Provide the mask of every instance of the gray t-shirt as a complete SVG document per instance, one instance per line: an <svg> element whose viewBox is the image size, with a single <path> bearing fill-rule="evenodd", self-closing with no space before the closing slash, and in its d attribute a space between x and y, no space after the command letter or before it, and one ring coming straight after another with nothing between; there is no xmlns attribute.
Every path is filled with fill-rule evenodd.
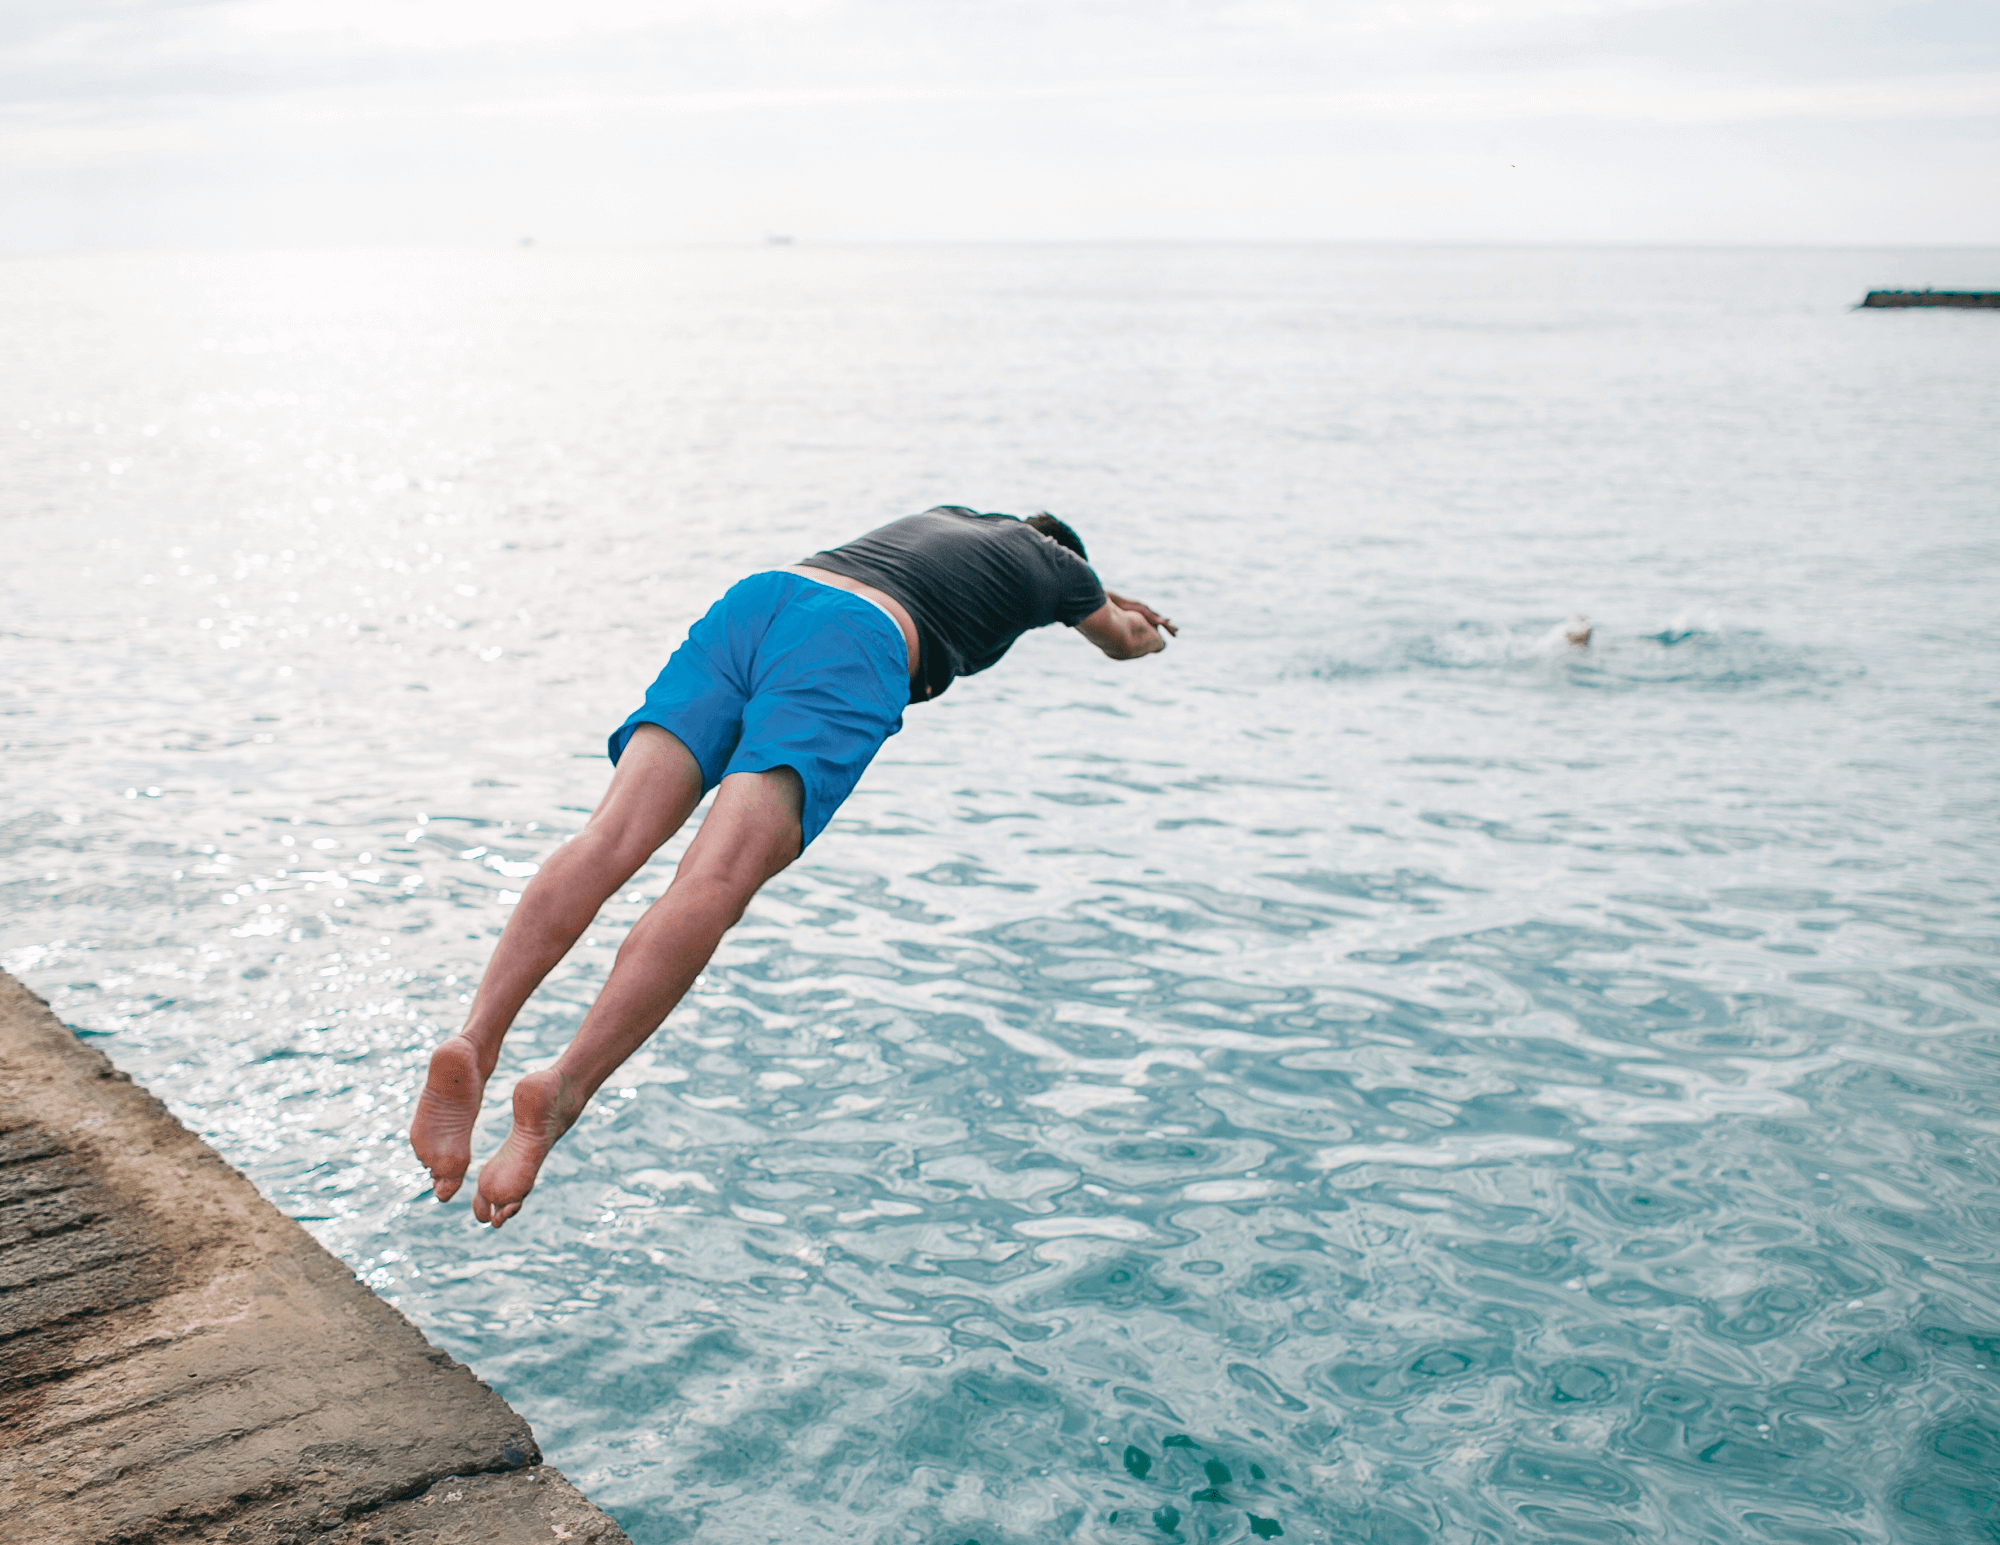
<svg viewBox="0 0 2000 1545"><path fill-rule="evenodd" d="M938 697L956 676L973 674L994 665L1023 631L1055 623L1074 625L1104 606L1106 595L1096 574L1080 557L1011 515L978 513L961 507L940 507L885 525L846 545L805 558L802 566L822 569L870 584L896 599L908 610L919 634L920 666L912 700Z"/></svg>

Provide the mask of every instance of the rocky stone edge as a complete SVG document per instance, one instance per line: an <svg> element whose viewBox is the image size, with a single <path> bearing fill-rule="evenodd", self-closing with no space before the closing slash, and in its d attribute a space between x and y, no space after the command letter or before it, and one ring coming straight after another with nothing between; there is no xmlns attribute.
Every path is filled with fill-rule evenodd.
<svg viewBox="0 0 2000 1545"><path fill-rule="evenodd" d="M226 1541L234 1545L435 1545L570 1540L629 1545L623 1532L542 1459L527 1423L466 1368L441 1351L148 1095L56 1020L43 1001L0 972L0 1518L43 1545Z"/></svg>

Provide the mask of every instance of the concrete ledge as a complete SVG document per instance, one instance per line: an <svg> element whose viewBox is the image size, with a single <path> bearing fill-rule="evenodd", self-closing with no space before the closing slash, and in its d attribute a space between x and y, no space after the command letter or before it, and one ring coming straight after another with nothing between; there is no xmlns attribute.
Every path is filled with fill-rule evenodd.
<svg viewBox="0 0 2000 1545"><path fill-rule="evenodd" d="M629 1545L619 1528L545 1465L527 1423L464 1367L440 1351L142 1090L54 1019L41 999L0 973L0 1511L10 1537L58 1545L228 1540L233 1545L587 1541Z"/></svg>

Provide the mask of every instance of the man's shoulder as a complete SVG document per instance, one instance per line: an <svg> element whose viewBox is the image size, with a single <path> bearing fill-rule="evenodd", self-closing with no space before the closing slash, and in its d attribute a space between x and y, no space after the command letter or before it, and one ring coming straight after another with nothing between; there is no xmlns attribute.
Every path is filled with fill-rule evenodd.
<svg viewBox="0 0 2000 1545"><path fill-rule="evenodd" d="M931 517L947 517L955 522L970 521L998 529L1025 526L1019 517L997 512L981 512L965 506L939 505L925 511L915 519L927 519Z"/></svg>

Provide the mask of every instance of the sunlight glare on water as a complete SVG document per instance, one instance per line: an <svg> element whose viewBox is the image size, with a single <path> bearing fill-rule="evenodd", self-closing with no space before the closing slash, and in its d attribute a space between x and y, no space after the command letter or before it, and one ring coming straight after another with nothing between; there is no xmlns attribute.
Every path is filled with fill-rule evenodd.
<svg viewBox="0 0 2000 1545"><path fill-rule="evenodd" d="M2000 316L1848 311L1871 284L1992 282L1995 254L1161 248L815 249L39 258L6 263L0 390L4 963L533 1422L546 1452L641 1541L1958 1541L2000 1538L2000 1308L1994 1292L2000 657ZM1072 519L1106 579L1184 625L1164 657L1117 666L1053 629L908 719L825 837L758 899L685 1004L559 1148L523 1216L497 1234L432 1201L401 1137L429 1047L456 1025L512 901L604 787L603 744L698 612L733 580L941 501ZM482 1155L505 1129L505 1090L571 1034L629 923L666 883L685 833L626 888L521 1018L490 1092ZM1587 650L1561 639L1573 610L1596 624Z"/></svg>

